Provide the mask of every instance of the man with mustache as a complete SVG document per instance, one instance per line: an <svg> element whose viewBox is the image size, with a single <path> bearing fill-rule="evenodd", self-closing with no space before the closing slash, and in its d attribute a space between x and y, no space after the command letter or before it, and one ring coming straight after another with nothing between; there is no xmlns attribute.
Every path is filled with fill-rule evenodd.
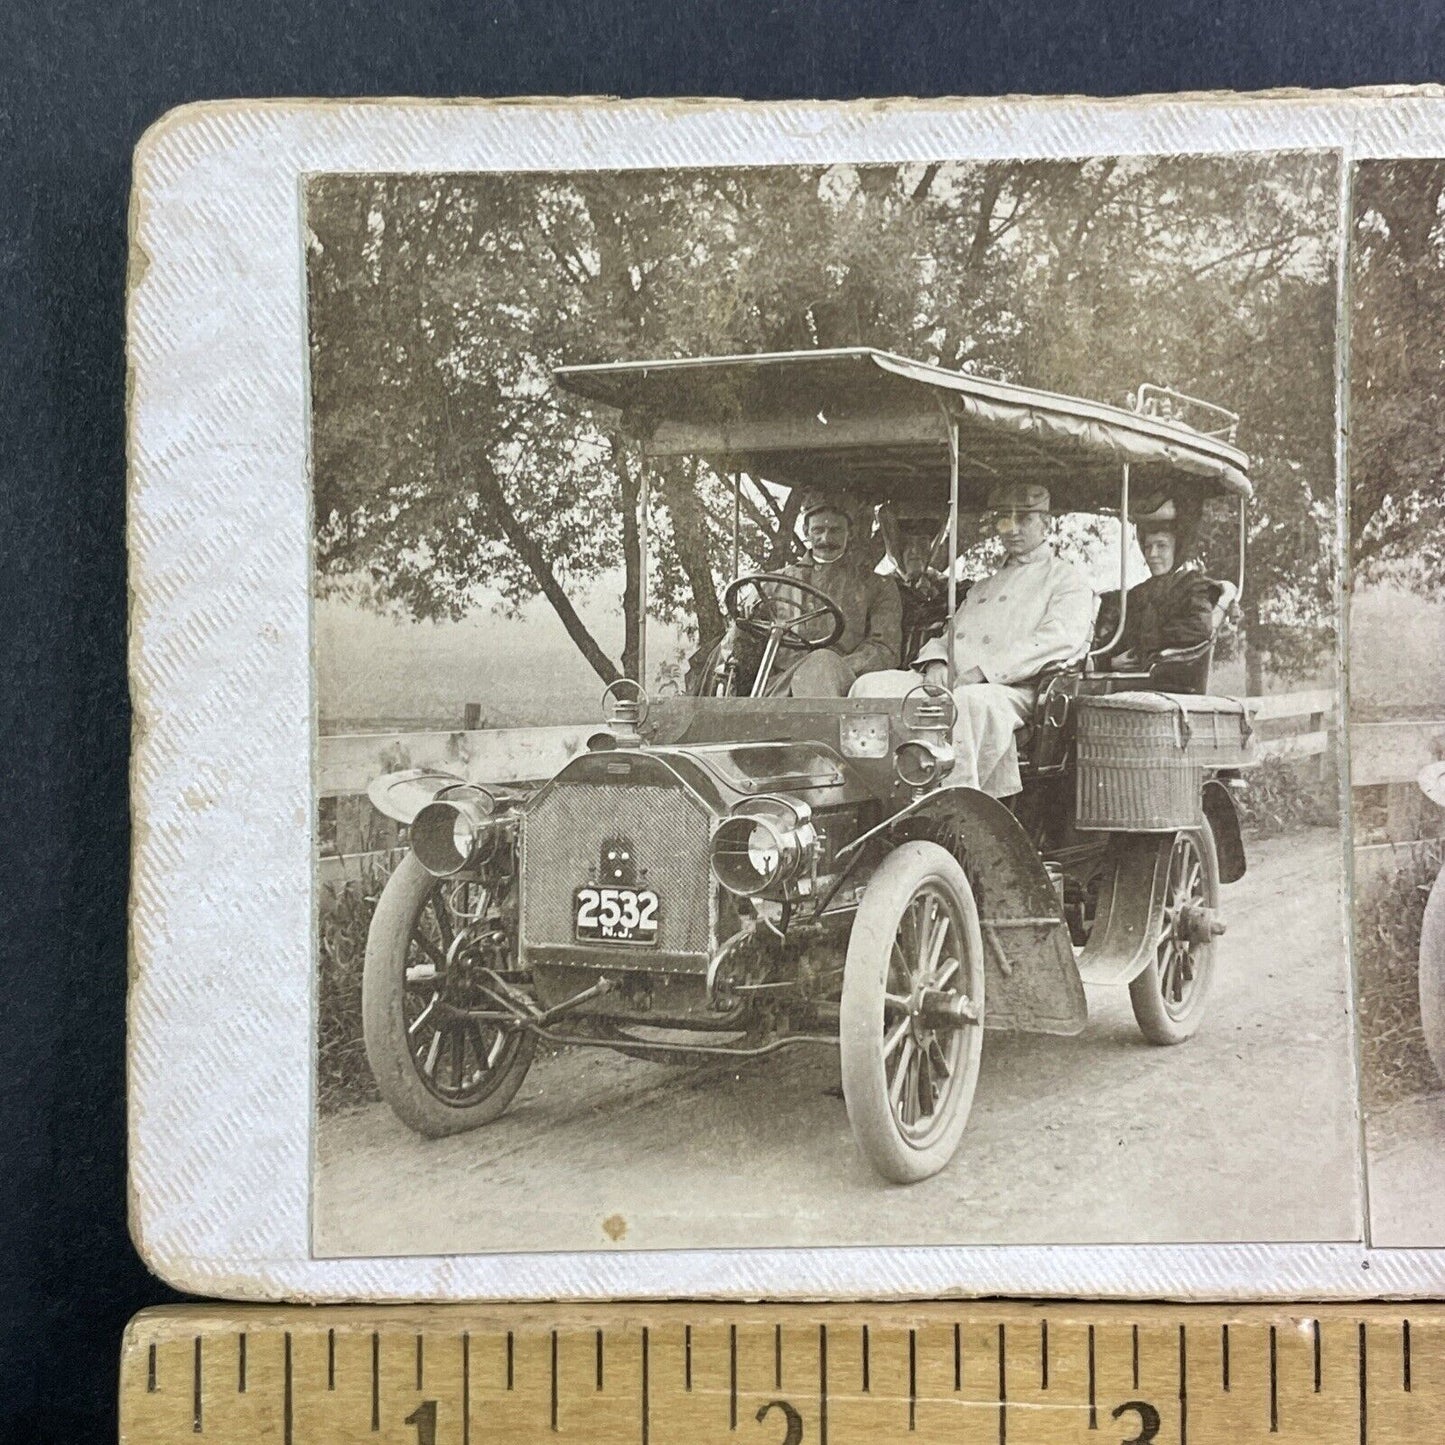
<svg viewBox="0 0 1445 1445"><path fill-rule="evenodd" d="M783 574L812 586L835 603L844 618L844 630L833 646L806 654L776 674L766 689L769 695L820 698L844 698L858 677L897 666L902 626L902 603L896 583L874 571L863 546L853 544L853 524L847 512L836 502L817 496L806 498L800 517L809 556L780 570ZM776 601L781 607L811 610L815 605L780 587ZM803 630L826 636L830 621L821 618Z"/></svg>

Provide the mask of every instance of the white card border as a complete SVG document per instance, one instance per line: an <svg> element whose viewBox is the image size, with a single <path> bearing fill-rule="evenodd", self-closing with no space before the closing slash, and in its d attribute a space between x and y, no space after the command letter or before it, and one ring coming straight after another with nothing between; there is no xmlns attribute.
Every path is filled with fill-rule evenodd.
<svg viewBox="0 0 1445 1445"><path fill-rule="evenodd" d="M329 1300L658 1297L806 1298L1005 1295L1216 1298L1311 1298L1445 1294L1445 1250L1372 1250L1361 1245L1028 1246L591 1252L356 1259L311 1258L313 934L308 437L301 178L310 172L555 169L1332 149L1346 158L1445 154L1445 91L1438 88L1306 95L755 104L721 101L219 102L172 111L146 134L136 155L128 305L130 661L135 718L132 784L134 827L128 1056L131 1230L148 1265L182 1290L238 1298Z"/></svg>

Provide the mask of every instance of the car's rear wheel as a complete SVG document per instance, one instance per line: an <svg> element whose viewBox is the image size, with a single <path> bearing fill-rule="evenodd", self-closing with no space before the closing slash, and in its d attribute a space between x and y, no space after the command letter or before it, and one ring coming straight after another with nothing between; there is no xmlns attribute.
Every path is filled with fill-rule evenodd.
<svg viewBox="0 0 1445 1445"><path fill-rule="evenodd" d="M485 900L471 895L485 885L436 879L409 853L388 881L379 900L368 935L363 976L363 1026L367 1057L381 1095L403 1122L426 1137L441 1137L490 1123L506 1109L521 1086L536 1050L535 1036L523 1028L476 1019L473 1011L495 1005L478 985L481 972L509 963L516 941L492 929L481 939L467 933L468 923L483 910Z"/></svg>
<svg viewBox="0 0 1445 1445"><path fill-rule="evenodd" d="M1445 871L1441 871L1432 886L1421 925L1418 974L1419 997L1425 1041L1438 1074L1445 1080Z"/></svg>
<svg viewBox="0 0 1445 1445"><path fill-rule="evenodd" d="M1198 830L1184 831L1174 836L1167 865L1164 904L1153 962L1130 984L1130 998L1138 1026L1150 1042L1161 1045L1179 1044L1194 1035L1203 1018L1214 973L1216 931L1219 927L1219 874L1216 848L1211 827L1206 820Z"/></svg>
<svg viewBox="0 0 1445 1445"><path fill-rule="evenodd" d="M878 1173L896 1183L911 1183L938 1173L952 1158L966 1125L978 1079L983 1044L984 953L975 899L962 869L950 852L927 840L898 846L869 880L849 937L840 1009L841 1083L850 1123L861 1152Z"/></svg>

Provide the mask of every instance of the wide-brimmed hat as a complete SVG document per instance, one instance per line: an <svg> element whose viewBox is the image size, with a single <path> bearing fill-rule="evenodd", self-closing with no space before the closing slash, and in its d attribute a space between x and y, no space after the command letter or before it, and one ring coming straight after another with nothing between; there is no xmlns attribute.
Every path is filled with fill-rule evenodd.
<svg viewBox="0 0 1445 1445"><path fill-rule="evenodd" d="M1161 499L1151 498L1138 509L1131 509L1131 519L1141 532L1164 530L1176 533L1180 530L1183 520L1173 499L1168 497Z"/></svg>
<svg viewBox="0 0 1445 1445"><path fill-rule="evenodd" d="M996 511L1047 513L1051 511L1051 501L1049 492L1044 486L1034 483L1009 482L997 484L990 490L987 500L988 510Z"/></svg>

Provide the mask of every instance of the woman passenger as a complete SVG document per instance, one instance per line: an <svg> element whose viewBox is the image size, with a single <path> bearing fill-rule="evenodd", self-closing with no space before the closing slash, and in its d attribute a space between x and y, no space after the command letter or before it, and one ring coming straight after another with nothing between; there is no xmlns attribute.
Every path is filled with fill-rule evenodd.
<svg viewBox="0 0 1445 1445"><path fill-rule="evenodd" d="M1142 551L1151 576L1129 590L1123 635L1107 658L1107 667L1117 671L1148 671L1163 650L1192 648L1211 639L1218 588L1187 555L1192 529L1186 529L1173 500L1166 500L1150 512L1134 515ZM1113 634L1118 621L1118 592L1103 597L1096 635L1107 640Z"/></svg>

